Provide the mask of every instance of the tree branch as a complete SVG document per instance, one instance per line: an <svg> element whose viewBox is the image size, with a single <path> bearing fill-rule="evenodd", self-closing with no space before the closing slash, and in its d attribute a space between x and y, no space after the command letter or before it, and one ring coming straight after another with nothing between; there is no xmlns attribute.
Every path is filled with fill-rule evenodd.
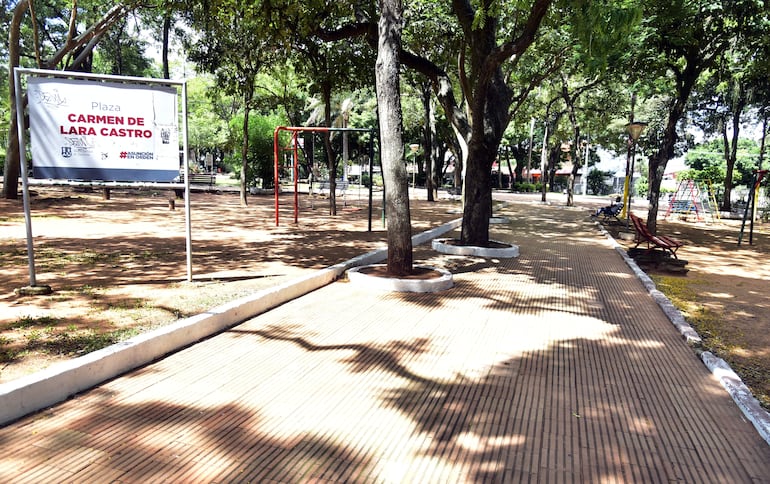
<svg viewBox="0 0 770 484"><path fill-rule="evenodd" d="M473 23L475 16L475 12L472 6L468 0L452 0L452 9L467 38L469 37L473 28Z"/></svg>
<svg viewBox="0 0 770 484"><path fill-rule="evenodd" d="M46 63L47 68L54 68L60 63L63 58L74 50L84 45L88 44L92 50L95 43L89 43L95 36L99 37L113 25L118 20L127 14L135 5L133 3L129 5L118 5L109 10L100 20L85 32L79 36L70 40L51 57ZM72 65L78 65L74 61ZM90 53L90 50L85 51Z"/></svg>
<svg viewBox="0 0 770 484"><path fill-rule="evenodd" d="M494 67L501 65L507 59L526 51L529 46L534 42L536 34L553 0L536 0L532 7L529 17L525 23L522 31L518 37L502 44L490 54L488 62Z"/></svg>
<svg viewBox="0 0 770 484"><path fill-rule="evenodd" d="M341 27L335 30L331 30L319 29L314 32L316 36L323 41L330 42L342 40L357 37L365 37L370 44L376 48L377 42L377 24L370 22L360 22L356 23L350 24Z"/></svg>

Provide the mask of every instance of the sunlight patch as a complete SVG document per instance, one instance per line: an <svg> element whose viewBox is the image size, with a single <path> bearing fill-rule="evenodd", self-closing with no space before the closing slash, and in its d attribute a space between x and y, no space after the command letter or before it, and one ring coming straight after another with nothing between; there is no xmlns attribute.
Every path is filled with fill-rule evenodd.
<svg viewBox="0 0 770 484"><path fill-rule="evenodd" d="M465 449L476 452L488 451L496 448L505 447L510 447L524 444L526 439L520 435L498 436L487 438L483 438L472 432L463 432L456 437L456 444Z"/></svg>

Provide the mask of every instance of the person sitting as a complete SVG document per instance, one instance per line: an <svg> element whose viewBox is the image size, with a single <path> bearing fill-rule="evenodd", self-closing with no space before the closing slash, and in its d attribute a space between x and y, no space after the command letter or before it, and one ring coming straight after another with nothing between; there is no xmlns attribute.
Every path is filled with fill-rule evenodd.
<svg viewBox="0 0 770 484"><path fill-rule="evenodd" d="M602 207L596 210L596 212L591 216L596 217L602 215L606 218L610 218L615 217L619 214L622 209L623 205L621 202L621 197L617 196L614 201L608 206Z"/></svg>

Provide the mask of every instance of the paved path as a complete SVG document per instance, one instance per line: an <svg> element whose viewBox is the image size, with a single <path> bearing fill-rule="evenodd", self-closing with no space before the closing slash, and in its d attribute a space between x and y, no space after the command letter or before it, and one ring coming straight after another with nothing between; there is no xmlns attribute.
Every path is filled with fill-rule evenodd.
<svg viewBox="0 0 770 484"><path fill-rule="evenodd" d="M673 482L770 482L770 449L687 345L618 254L582 210L515 203L497 215L509 217L512 223L493 226L492 238L519 243L522 256L508 261L437 255L425 247L416 248L416 260L452 270L457 287L438 294L375 294L341 280L148 366L104 384L69 401L0 429L0 482Z"/></svg>

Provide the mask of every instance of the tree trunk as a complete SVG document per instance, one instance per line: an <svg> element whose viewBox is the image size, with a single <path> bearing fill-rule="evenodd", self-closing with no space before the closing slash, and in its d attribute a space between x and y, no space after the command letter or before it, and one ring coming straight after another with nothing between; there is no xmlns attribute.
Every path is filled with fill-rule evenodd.
<svg viewBox="0 0 770 484"><path fill-rule="evenodd" d="M19 65L20 51L20 27L21 21L28 7L28 0L22 0L15 6L13 16L9 31L9 82L10 110L11 114L8 135L8 146L6 152L6 158L4 166L4 173L3 196L7 199L18 199L18 183L20 175L20 147L18 141L18 131L16 109L15 84L13 68Z"/></svg>
<svg viewBox="0 0 770 484"><path fill-rule="evenodd" d="M384 178L388 244L387 263L388 272L396 277L411 274L413 261L408 190L408 178L403 158L402 123L402 115L400 98L399 55L401 44L402 13L403 8L400 0L379 0L380 14L378 25L379 34L376 67L375 69L381 142L381 158Z"/></svg>
<svg viewBox="0 0 770 484"><path fill-rule="evenodd" d="M253 82L247 81L249 84L245 87L244 98L244 119L243 132L242 155L242 159L240 179L240 204L244 207L248 205L248 193L247 188L248 166L249 136L249 124L250 106L252 101L253 89ZM280 189L279 180L275 180L276 185L276 189Z"/></svg>
<svg viewBox="0 0 770 484"><path fill-rule="evenodd" d="M735 164L735 159L733 151L731 148L730 140L727 131L726 123L722 123L722 132L724 157L726 162L726 169L725 176L723 181L724 185L724 189L721 210L727 212L731 211L731 195L733 183L733 172ZM735 141L737 146L737 139L732 140Z"/></svg>
<svg viewBox="0 0 770 484"><path fill-rule="evenodd" d="M547 169L548 165L547 160L548 160L547 153L547 145L549 141L550 134L547 121L545 125L543 140L541 150L541 171L540 175L541 191L541 202L546 203L547 185ZM548 111L546 111L546 121L548 117Z"/></svg>
<svg viewBox="0 0 770 484"><path fill-rule="evenodd" d="M732 139L729 140L725 125L723 123L723 135L726 165L726 172L724 182L724 193L721 210L728 212L731 210L731 193L733 185L733 173L735 165L737 161L737 152L740 129L740 121L741 115L746 103L743 86L739 86L740 93L731 113L732 117Z"/></svg>
<svg viewBox="0 0 770 484"><path fill-rule="evenodd" d="M489 246L489 218L492 213L492 190L491 169L497 157L499 145L510 119L509 109L512 102L512 93L505 83L501 68L497 66L489 75L490 79L486 82L486 88L478 87L470 103L471 118L473 122L471 136L468 145L468 155L465 184L465 202L462 225L461 240L464 245L481 246ZM491 46L487 44L472 54L476 60L471 62L481 62L487 58L487 51Z"/></svg>
<svg viewBox="0 0 770 484"><path fill-rule="evenodd" d="M169 60L168 56L169 52L170 33L171 25L171 13L167 11L164 16L162 32L162 61L163 79L170 79Z"/></svg>
<svg viewBox="0 0 770 484"><path fill-rule="evenodd" d="M427 201L435 201L434 190L434 172L433 165L434 161L432 156L433 152L432 145L432 127L431 104L431 92L429 83L422 84L422 98L424 110L424 139L423 150L425 158L426 185L427 197Z"/></svg>
<svg viewBox="0 0 770 484"><path fill-rule="evenodd" d="M496 149L490 150L483 144L470 142L469 162L466 170L465 185L465 208L463 214L461 234L461 240L464 245L486 247L489 242L489 219L492 211L491 182L491 166L496 154Z"/></svg>
<svg viewBox="0 0 770 484"><path fill-rule="evenodd" d="M435 102L430 101L430 124L429 128L431 133L431 151L430 155L432 162L433 171L431 174L433 186L432 192L434 201L438 198L438 190L442 185L444 170L444 154L446 150L442 147L442 143L437 132L436 117L436 107Z"/></svg>
<svg viewBox="0 0 770 484"><path fill-rule="evenodd" d="M336 207L336 173L337 163L336 156L331 141L331 133L327 131L321 134L323 141L327 159L327 166L329 174L329 215L333 216L337 216ZM328 82L323 82L322 93L324 104L324 120L325 126L332 127L331 112L331 84Z"/></svg>
<svg viewBox="0 0 770 484"><path fill-rule="evenodd" d="M7 199L18 199L18 185L20 173L20 163L18 137L16 122L15 94L13 68L19 66L20 48L20 38L19 31L22 19L29 5L28 0L20 0L14 8L13 16L9 30L9 53L8 58L11 118L8 135L9 139L4 170L3 196ZM101 37L115 22L124 18L127 11L136 5L117 5L113 7L93 25L83 33L74 38L74 26L67 41L62 47L43 63L42 68L51 69L56 69L60 61L73 52L80 52L70 65L71 69L80 68L87 63L92 53L93 48L97 45Z"/></svg>
<svg viewBox="0 0 770 484"><path fill-rule="evenodd" d="M574 206L574 186L581 160L580 151L580 127L578 123L575 108L576 99L570 92L568 86L568 81L566 75L562 72L562 96L567 107L568 116L573 132L574 156L572 162L573 165L570 174L567 189L567 206Z"/></svg>
<svg viewBox="0 0 770 484"><path fill-rule="evenodd" d="M658 151L649 157L649 208L647 222L647 227L650 232L654 234L657 232L657 217L659 205L660 190L667 163L674 155L677 138L676 125L683 115L685 106L692 86L697 76L692 79L692 84L689 84L690 88L685 91L680 90L677 97L669 111L667 123L664 129L663 135Z"/></svg>
<svg viewBox="0 0 770 484"><path fill-rule="evenodd" d="M762 170L763 163L765 152L766 145L765 144L768 132L767 128L768 122L768 114L763 112L762 119L762 125L761 136L759 157L758 164L758 170Z"/></svg>

